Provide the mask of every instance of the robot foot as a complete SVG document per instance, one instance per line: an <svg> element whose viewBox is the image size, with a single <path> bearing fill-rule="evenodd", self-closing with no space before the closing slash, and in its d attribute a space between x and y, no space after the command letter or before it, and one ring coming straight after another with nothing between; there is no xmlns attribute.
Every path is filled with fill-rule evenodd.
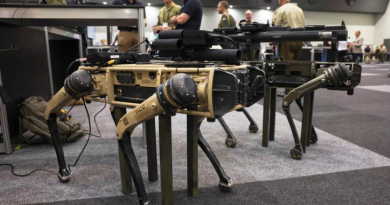
<svg viewBox="0 0 390 205"><path fill-rule="evenodd" d="M235 139L229 136L228 136L225 141L225 143L228 147L232 148L236 146L237 143Z"/></svg>
<svg viewBox="0 0 390 205"><path fill-rule="evenodd" d="M303 155L300 147L298 146L294 147L294 148L290 150L290 154L292 158L298 160L302 159Z"/></svg>
<svg viewBox="0 0 390 205"><path fill-rule="evenodd" d="M256 124L252 124L252 122L249 127L250 134L251 133L257 133L257 132L259 129L257 125Z"/></svg>
<svg viewBox="0 0 390 205"><path fill-rule="evenodd" d="M66 169L62 169L64 170L59 171L57 175L61 183L66 183L70 181L70 172Z"/></svg>
<svg viewBox="0 0 390 205"><path fill-rule="evenodd" d="M312 135L310 140L310 144L314 144L318 142L318 140L317 136Z"/></svg>
<svg viewBox="0 0 390 205"><path fill-rule="evenodd" d="M221 191L225 193L227 193L231 191L233 187L233 183L232 179L229 179L229 181L227 183L222 181L220 181L219 186L218 184L220 191Z"/></svg>

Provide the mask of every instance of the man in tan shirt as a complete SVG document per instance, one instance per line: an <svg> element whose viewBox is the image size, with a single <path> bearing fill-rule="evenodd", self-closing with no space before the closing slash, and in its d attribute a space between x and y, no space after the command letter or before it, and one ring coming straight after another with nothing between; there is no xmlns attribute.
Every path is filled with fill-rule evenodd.
<svg viewBox="0 0 390 205"><path fill-rule="evenodd" d="M290 0L279 0L280 7L274 12L273 21L274 26L278 26L296 28L305 28L305 20L304 15L302 9L295 5L290 3ZM299 60L299 58L303 44L303 42L284 42L279 44L279 53L283 60L289 61L294 60L294 61Z"/></svg>

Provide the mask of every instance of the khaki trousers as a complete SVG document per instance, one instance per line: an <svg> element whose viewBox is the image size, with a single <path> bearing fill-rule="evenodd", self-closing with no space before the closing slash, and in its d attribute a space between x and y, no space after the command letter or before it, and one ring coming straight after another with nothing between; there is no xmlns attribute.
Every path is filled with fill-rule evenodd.
<svg viewBox="0 0 390 205"><path fill-rule="evenodd" d="M122 31L120 31L118 37L118 52L124 52L135 45L138 44L139 40L139 38L138 33ZM139 47L135 47L134 49L139 51Z"/></svg>
<svg viewBox="0 0 390 205"><path fill-rule="evenodd" d="M284 42L280 43L280 54L284 61L298 61L300 56L303 44L302 42Z"/></svg>

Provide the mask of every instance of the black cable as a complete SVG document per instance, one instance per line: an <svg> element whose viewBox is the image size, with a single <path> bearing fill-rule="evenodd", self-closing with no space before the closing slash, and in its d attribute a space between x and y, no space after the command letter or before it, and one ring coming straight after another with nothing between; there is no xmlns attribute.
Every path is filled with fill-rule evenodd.
<svg viewBox="0 0 390 205"><path fill-rule="evenodd" d="M54 172L49 170L43 169L38 169L34 170L29 173L25 174L16 174L14 171L14 166L11 164L0 164L0 166L7 166L11 167L11 171L14 176L21 177L25 177L30 175L34 173L35 172L39 171L43 171L51 173L55 175L56 175L58 174Z"/></svg>
<svg viewBox="0 0 390 205"><path fill-rule="evenodd" d="M233 43L234 46L237 50L238 48L238 47L235 41L231 38L230 37L219 34L212 33L208 35L210 36L208 37L215 38L222 38L227 40Z"/></svg>
<svg viewBox="0 0 390 205"><path fill-rule="evenodd" d="M220 37L232 42L235 48L238 49L235 41L229 37L225 36L220 36Z"/></svg>
<svg viewBox="0 0 390 205"><path fill-rule="evenodd" d="M23 4L16 9L12 16L11 20L11 24L13 24L14 18L15 15L18 10L26 4L29 0L26 0Z"/></svg>
<svg viewBox="0 0 390 205"><path fill-rule="evenodd" d="M101 113L105 108L107 104L106 102L103 107L100 111L95 114L94 118L94 122L96 126L97 130L99 134L99 137L95 135L92 135L98 138L101 138L101 132L100 131L97 123L96 120L97 115Z"/></svg>
<svg viewBox="0 0 390 205"><path fill-rule="evenodd" d="M64 77L68 77L68 74L69 70L74 63L79 61L77 60L79 59L77 59L73 61L68 67L65 74L67 75Z"/></svg>
<svg viewBox="0 0 390 205"><path fill-rule="evenodd" d="M97 115L101 113L105 108L107 104L105 103L102 109L95 114L94 117L94 122L96 126L97 130L99 134L99 136L94 134L92 134L90 135L98 138L101 138L101 133L98 125L96 119ZM86 131L88 130L83 130Z"/></svg>
<svg viewBox="0 0 390 205"><path fill-rule="evenodd" d="M85 149L89 142L91 135L91 124L90 117L85 101L84 97L82 97L83 103L84 106L87 114L89 126L89 135L87 141L84 146L78 157L73 165L69 164L68 165L69 172L71 172L71 167L75 167L77 164Z"/></svg>
<svg viewBox="0 0 390 205"><path fill-rule="evenodd" d="M34 170L27 174L17 174L14 172L14 168L12 164L0 164L0 166L7 166L11 167L11 171L14 176L21 177L25 177L30 175L34 173L35 172L39 171L43 171L51 173L55 175L57 175L57 173L55 173L49 170L43 169L38 169ZM34 135L27 140L29 141L33 139L33 138L37 136L38 135ZM76 102L75 100L75 102L72 106L70 110L67 112L70 112L75 104ZM70 128L70 132L71 130L71 126L64 121L66 125L67 124Z"/></svg>

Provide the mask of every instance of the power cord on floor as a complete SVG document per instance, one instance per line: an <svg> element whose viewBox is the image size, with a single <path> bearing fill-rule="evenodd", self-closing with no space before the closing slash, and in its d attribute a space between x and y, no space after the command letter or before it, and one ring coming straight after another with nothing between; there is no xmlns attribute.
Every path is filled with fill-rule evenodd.
<svg viewBox="0 0 390 205"><path fill-rule="evenodd" d="M84 151L89 142L91 135L91 124L90 117L87 106L86 105L84 97L82 97L84 107L86 111L88 119L89 127L89 135L87 141L84 146L78 157L73 165L69 164L68 165L69 172L71 172L71 167L75 167L76 166ZM55 175L57 175L58 174L54 172L49 170L43 169L38 169L34 170L27 174L16 174L14 171L14 166L11 164L0 164L0 166L7 166L11 167L11 171L14 176L21 177L25 177L30 175L38 171L43 171L51 173ZM103 109L98 112L95 116L95 117L104 109L106 105L105 105ZM75 104L76 103L74 103L69 111L70 112ZM99 132L100 134L100 131Z"/></svg>
<svg viewBox="0 0 390 205"><path fill-rule="evenodd" d="M74 163L73 165L69 164L68 165L69 172L71 172L71 167L75 167L76 166L84 151L89 142L91 135L91 124L90 117L87 106L86 105L84 97L82 97L84 107L86 111L88 119L89 127L89 133L87 141L84 146L78 157Z"/></svg>
<svg viewBox="0 0 390 205"><path fill-rule="evenodd" d="M52 174L56 175L58 174L54 172L49 170L43 169L37 169L32 171L32 172L25 174L16 174L14 171L14 166L11 164L0 164L0 166L7 166L11 167L11 171L14 176L21 177L25 177L30 175L34 173L34 172L41 171L52 173Z"/></svg>

